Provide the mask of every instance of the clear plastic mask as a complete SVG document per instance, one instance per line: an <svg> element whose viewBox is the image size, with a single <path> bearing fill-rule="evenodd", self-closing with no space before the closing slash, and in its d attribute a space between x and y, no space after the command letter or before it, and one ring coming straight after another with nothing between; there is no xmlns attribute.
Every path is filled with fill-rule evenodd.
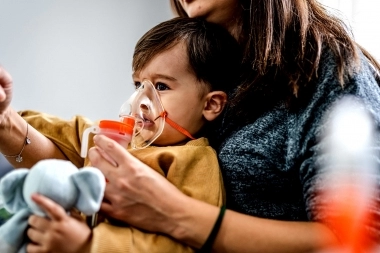
<svg viewBox="0 0 380 253"><path fill-rule="evenodd" d="M127 116L131 115L131 116L135 117L135 127L131 142L131 147L135 149L140 149L145 148L153 143L161 134L165 125L165 116L162 116L165 112L158 93L153 84L148 80L144 80L141 85L121 107L119 115L121 122Z"/></svg>

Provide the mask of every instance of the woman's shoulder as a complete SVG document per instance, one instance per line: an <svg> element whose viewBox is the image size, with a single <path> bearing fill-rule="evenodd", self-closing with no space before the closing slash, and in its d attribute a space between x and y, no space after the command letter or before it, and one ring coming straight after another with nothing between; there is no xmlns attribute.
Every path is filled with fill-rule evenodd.
<svg viewBox="0 0 380 253"><path fill-rule="evenodd" d="M326 79L329 79L340 84L343 86L351 81L363 76L369 76L374 78L374 80L370 80L377 82L376 77L380 75L379 71L364 54L358 46L356 52L358 57L348 57L340 56L333 52L333 50L326 46L322 47L322 51L319 62L317 76L316 80L322 82ZM344 70L347 75L345 79L341 80L339 79L338 70L341 61L345 61L348 63L346 65L342 65Z"/></svg>
<svg viewBox="0 0 380 253"><path fill-rule="evenodd" d="M307 104L314 103L317 101L329 104L329 103L342 96L347 95L352 95L365 98L374 96L377 100L380 95L380 92L378 80L375 68L358 47L358 56L355 60L353 57L345 68L352 68L344 70L347 74L341 78L339 75L339 63L342 59L337 56L331 49L324 47L321 56L317 74L313 81L314 83L313 90L309 91L309 95L307 99Z"/></svg>

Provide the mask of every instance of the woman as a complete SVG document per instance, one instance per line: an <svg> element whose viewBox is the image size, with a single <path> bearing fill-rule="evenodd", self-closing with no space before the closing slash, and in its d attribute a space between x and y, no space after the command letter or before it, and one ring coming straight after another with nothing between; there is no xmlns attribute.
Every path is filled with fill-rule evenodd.
<svg viewBox="0 0 380 253"><path fill-rule="evenodd" d="M376 80L379 67L350 37L341 21L329 15L317 1L307 0L212 0L173 0L172 3L178 14L204 18L209 21L223 25L238 41L246 53L242 65L241 83L236 90L215 142L217 146L226 188L227 209L224 214L218 208L185 196L162 177L109 140L100 135L94 138L97 147L90 150L89 155L92 164L102 170L108 180L102 211L108 215L148 231L164 233L182 242L205 251L211 248L216 252L317 252L335 246L339 240L332 227L322 222L323 218L318 211L318 195L314 194L318 175L318 151L321 144L316 139L321 130L322 117L336 100L347 93L361 98L374 113L375 121L379 127L380 91ZM0 136L9 143L17 144L24 142L26 126L11 110L3 110L0 119ZM26 164L48 156L70 157L64 146L57 144L59 149L48 141L42 141L43 145L40 150L30 151L31 145L26 145L23 155ZM18 154L20 148L11 148L1 142L0 149L8 154ZM42 137L31 127L28 134L37 141ZM110 163L103 158L105 153L117 163ZM3 81L6 90L10 81L4 74ZM50 153L40 152L49 147ZM375 230L375 236L379 236L379 230ZM48 205L55 206L47 200Z"/></svg>
<svg viewBox="0 0 380 253"><path fill-rule="evenodd" d="M111 142L100 136L94 138L98 147L90 153L92 163L100 168L113 183L109 185L102 210L113 216L139 227L168 234L181 241L198 248L212 244L214 252L302 252L321 251L333 246L340 240L333 227L321 222L324 218L318 205L319 197L315 193L319 177L317 164L324 159L317 152L323 144L316 140L322 128L322 118L336 100L346 94L360 97L374 114L375 122L379 127L380 90L378 84L378 74L379 66L368 53L353 41L342 22L329 14L316 0L254 0L250 1L226 0L221 1L199 0L172 0L172 5L180 16L201 17L224 26L238 40L245 52L241 84L236 91L217 140L218 151L225 182L227 198L227 209L214 241L206 241L217 219L219 210L206 204L189 199L154 175L145 166L117 149ZM118 170L102 158L101 151L111 155L122 170ZM373 235L378 242L380 232L376 224L371 224L375 231ZM373 213L377 220L380 213ZM125 194L123 199L117 192ZM157 217L153 221L147 217Z"/></svg>

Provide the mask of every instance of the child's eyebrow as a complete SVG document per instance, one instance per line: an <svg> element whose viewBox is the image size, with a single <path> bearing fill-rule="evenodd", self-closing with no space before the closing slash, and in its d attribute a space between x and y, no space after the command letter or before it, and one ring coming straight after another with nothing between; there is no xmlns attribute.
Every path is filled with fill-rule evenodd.
<svg viewBox="0 0 380 253"><path fill-rule="evenodd" d="M177 79L171 76L169 76L161 74L157 74L153 76L155 77L153 78L158 78L165 79L171 81L177 81Z"/></svg>
<svg viewBox="0 0 380 253"><path fill-rule="evenodd" d="M151 82L152 80L150 79L155 79L159 78L161 79L165 79L169 81L177 81L177 79L171 76L170 76L163 74L156 74L152 75L149 79ZM132 78L137 78L139 77L138 74L139 73L133 73L132 76Z"/></svg>

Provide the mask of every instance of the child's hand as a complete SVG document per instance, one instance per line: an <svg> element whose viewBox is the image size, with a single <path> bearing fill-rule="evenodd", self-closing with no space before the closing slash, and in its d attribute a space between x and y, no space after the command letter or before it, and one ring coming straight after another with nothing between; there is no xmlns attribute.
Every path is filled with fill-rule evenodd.
<svg viewBox="0 0 380 253"><path fill-rule="evenodd" d="M36 194L31 197L48 215L46 218L34 215L30 216L28 222L30 226L27 232L27 234L32 243L27 244L27 253L48 252L90 252L90 246L91 230L85 223L85 222L68 215L62 207L51 200L41 195Z"/></svg>
<svg viewBox="0 0 380 253"><path fill-rule="evenodd" d="M0 116L3 115L6 110L9 106L11 102L12 98L12 87L13 85L12 78L8 72L3 68L0 65Z"/></svg>

